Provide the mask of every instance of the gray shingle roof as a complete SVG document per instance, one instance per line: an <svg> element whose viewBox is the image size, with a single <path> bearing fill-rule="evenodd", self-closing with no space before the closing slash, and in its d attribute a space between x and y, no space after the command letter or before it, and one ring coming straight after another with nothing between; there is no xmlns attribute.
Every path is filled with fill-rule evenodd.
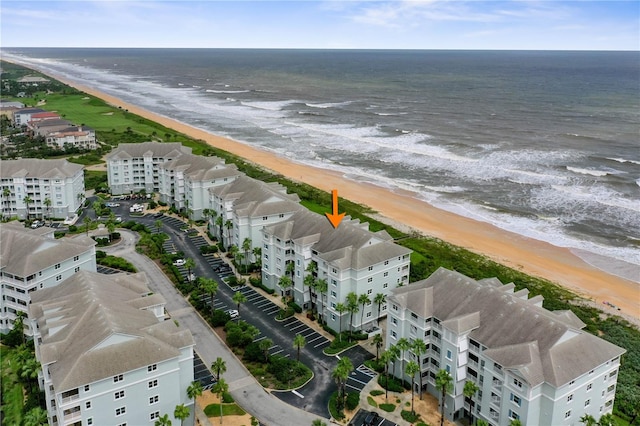
<svg viewBox="0 0 640 426"><path fill-rule="evenodd" d="M83 170L83 166L79 164L71 163L65 159L19 159L15 160L0 160L0 178L26 177L51 179L58 178L62 179L75 176L77 173Z"/></svg>
<svg viewBox="0 0 640 426"><path fill-rule="evenodd" d="M172 321L159 322L153 313L141 309L163 303L161 295L148 296L149 292L143 274L131 275L119 274L109 276L91 272L81 271L57 286L33 293L29 316L37 321L42 340L40 348L41 363L48 366L56 392L61 392L179 356L180 349L195 344L190 331L179 327Z"/></svg>
<svg viewBox="0 0 640 426"><path fill-rule="evenodd" d="M523 299L510 292L512 286L498 286L494 280L476 281L459 273L440 268L427 279L392 290L388 300L404 306L422 317L437 317L447 328L463 330L474 323L473 315L479 316L479 325L470 333L470 337L488 348L484 353L504 367L516 369L530 384L535 385L545 382L557 387L563 385L603 363L624 353L623 349L581 330L584 325L576 316L565 311L551 312L536 304L541 298ZM460 321L466 317L471 321Z"/></svg>
<svg viewBox="0 0 640 426"><path fill-rule="evenodd" d="M93 239L83 236L73 238L55 239L45 235L41 229L32 230L17 222L3 224L0 228L0 267L4 272L25 278L32 274L91 250L96 243Z"/></svg>
<svg viewBox="0 0 640 426"><path fill-rule="evenodd" d="M206 181L220 178L236 176L240 174L235 164L225 164L224 160L217 157L207 157L190 154L184 154L172 160L162 164L159 168L170 170L180 170L193 181Z"/></svg>
<svg viewBox="0 0 640 426"><path fill-rule="evenodd" d="M184 146L180 143L142 142L144 143L122 143L115 149L106 156L107 160L125 159L136 158L141 158L145 156L158 157L176 157L185 154L191 154L191 148Z"/></svg>

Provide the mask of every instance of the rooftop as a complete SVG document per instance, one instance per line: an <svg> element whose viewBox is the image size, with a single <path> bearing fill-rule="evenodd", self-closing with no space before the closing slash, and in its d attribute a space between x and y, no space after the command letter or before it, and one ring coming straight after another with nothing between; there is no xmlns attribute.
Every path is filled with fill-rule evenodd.
<svg viewBox="0 0 640 426"><path fill-rule="evenodd" d="M73 177L83 172L83 165L72 163L64 159L30 159L4 160L0 160L0 178L32 178L49 179Z"/></svg>
<svg viewBox="0 0 640 426"><path fill-rule="evenodd" d="M106 156L107 160L113 160L137 158L148 157L159 157L163 158L168 157L174 158L184 154L191 154L191 148L183 146L181 143L144 142L142 143L122 143L118 145L119 146Z"/></svg>

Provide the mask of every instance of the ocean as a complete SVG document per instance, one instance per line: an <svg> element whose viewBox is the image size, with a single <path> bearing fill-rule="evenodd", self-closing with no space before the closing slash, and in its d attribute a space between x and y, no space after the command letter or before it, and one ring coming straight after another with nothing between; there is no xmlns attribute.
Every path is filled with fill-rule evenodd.
<svg viewBox="0 0 640 426"><path fill-rule="evenodd" d="M611 273L640 282L640 56L639 52L287 50L218 49L74 49L4 48L2 56L104 92L144 108L225 137L272 152L297 162L337 171L352 179L392 189L406 189L436 207L495 225L506 230L568 248L588 262Z"/></svg>

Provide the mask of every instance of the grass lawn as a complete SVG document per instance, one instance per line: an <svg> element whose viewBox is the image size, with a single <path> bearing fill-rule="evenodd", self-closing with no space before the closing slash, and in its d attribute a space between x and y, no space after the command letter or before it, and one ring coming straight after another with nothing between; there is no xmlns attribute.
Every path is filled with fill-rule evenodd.
<svg viewBox="0 0 640 426"><path fill-rule="evenodd" d="M395 404L387 403L383 404L380 404L379 407L380 408L385 411L388 412L392 412L394 411L396 407Z"/></svg>
<svg viewBox="0 0 640 426"><path fill-rule="evenodd" d="M374 399L370 396L367 396L367 400L370 405L374 407L376 407L378 406Z"/></svg>
<svg viewBox="0 0 640 426"><path fill-rule="evenodd" d="M222 404L222 416L239 415L244 415L247 413L235 403L229 404ZM220 404L213 403L206 406L204 410L205 414L209 417L220 417Z"/></svg>

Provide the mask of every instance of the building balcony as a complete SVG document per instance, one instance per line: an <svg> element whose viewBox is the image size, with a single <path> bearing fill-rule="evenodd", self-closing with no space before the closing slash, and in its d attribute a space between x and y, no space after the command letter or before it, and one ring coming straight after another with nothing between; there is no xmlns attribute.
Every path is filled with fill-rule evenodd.
<svg viewBox="0 0 640 426"><path fill-rule="evenodd" d="M61 398L60 401L60 406L66 405L78 400L79 400L79 394L74 394Z"/></svg>
<svg viewBox="0 0 640 426"><path fill-rule="evenodd" d="M82 418L82 415L80 410L78 410L78 411L67 414L64 415L64 424L67 425L74 423Z"/></svg>
<svg viewBox="0 0 640 426"><path fill-rule="evenodd" d="M492 394L491 397L491 402L493 405L500 406L501 402L501 397L497 395Z"/></svg>

